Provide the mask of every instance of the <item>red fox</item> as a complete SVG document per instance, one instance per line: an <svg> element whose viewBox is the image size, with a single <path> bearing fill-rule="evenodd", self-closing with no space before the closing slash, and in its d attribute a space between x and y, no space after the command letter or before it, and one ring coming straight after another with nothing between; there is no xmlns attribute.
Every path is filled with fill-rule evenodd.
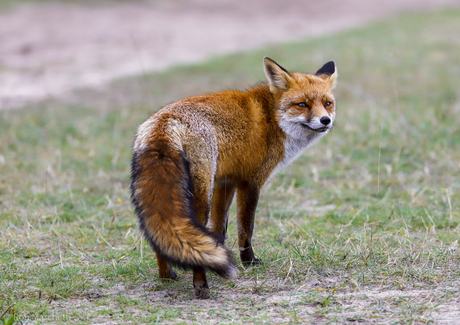
<svg viewBox="0 0 460 325"><path fill-rule="evenodd" d="M289 72L266 56L264 63L265 74L269 82L244 91L231 90L179 100L164 107L149 118L139 127L134 144L131 177L131 196L140 224L140 229L156 253L160 277L164 279L177 279L171 265L193 269L193 284L196 296L200 298L210 298L210 293L205 271L209 269L228 279L238 276L238 269L230 251L224 245L230 205L236 193L237 205L238 247L243 264L257 263L251 243L256 209L261 189L265 182L280 169L292 162L305 149L328 133L334 123L336 102L332 93L337 79L337 71L334 61L328 62L314 74Z"/></svg>

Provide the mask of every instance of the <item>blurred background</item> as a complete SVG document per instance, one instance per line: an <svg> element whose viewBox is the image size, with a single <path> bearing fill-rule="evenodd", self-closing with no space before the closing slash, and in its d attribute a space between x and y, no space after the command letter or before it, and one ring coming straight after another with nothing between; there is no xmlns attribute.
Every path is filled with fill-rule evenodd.
<svg viewBox="0 0 460 325"><path fill-rule="evenodd" d="M82 1L72 0L54 1L0 0L0 108L15 107L51 96L61 96L74 88L86 86L101 86L116 78L164 69L176 64L196 62L215 55L256 48L266 44L290 41L307 37L323 35L403 12L419 12L431 9L460 5L458 0L345 0L304 1L300 0L271 1L263 0L237 1L225 0L216 1L202 0L161 0L143 1L103 0Z"/></svg>

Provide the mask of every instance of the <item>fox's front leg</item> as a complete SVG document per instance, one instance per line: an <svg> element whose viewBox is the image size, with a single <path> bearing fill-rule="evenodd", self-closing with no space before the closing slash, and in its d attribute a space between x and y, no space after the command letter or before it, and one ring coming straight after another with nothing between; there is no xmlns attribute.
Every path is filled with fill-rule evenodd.
<svg viewBox="0 0 460 325"><path fill-rule="evenodd" d="M253 232L255 215L260 193L260 187L253 183L247 181L239 183L237 191L237 211L238 233L238 242L241 260L242 260L243 264L260 263L259 259L255 258L251 242Z"/></svg>

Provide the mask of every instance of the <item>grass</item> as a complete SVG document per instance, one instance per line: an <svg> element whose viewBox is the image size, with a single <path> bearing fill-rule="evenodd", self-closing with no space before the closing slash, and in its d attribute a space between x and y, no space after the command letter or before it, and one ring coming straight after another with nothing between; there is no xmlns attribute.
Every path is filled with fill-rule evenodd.
<svg viewBox="0 0 460 325"><path fill-rule="evenodd" d="M116 81L103 91L82 89L67 101L51 100L18 110L0 111L0 315L13 306L2 318L6 321L11 317L34 324L62 323L93 324L111 321L125 324L152 323L339 323L359 321L370 323L429 323L445 319L456 320L459 314L459 256L458 247L460 212L460 56L460 11L451 11L407 15L319 39L273 46L250 52L218 57L198 65L176 67L164 72ZM211 276L213 299L204 301L194 299L191 287L191 272L179 271L180 281L165 284L158 279L154 255L139 235L128 192L131 149L136 127L152 113L166 103L186 96L229 88L244 88L263 78L262 59L267 54L289 70L314 71L331 58L335 60L339 70L337 127L332 132L271 181L264 189L258 209L254 237L255 253L265 262L261 267L245 269L240 265L241 277L230 282ZM232 209L227 245L235 250L236 234L235 213Z"/></svg>

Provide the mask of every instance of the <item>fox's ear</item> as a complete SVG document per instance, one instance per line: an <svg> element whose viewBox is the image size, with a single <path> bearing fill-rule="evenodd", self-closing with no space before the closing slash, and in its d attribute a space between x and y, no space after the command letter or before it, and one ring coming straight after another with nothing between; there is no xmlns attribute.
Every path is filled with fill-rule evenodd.
<svg viewBox="0 0 460 325"><path fill-rule="evenodd" d="M265 56L264 60L264 64L265 74L269 82L270 90L271 92L275 92L278 90L285 90L288 88L291 78L287 70L286 70L271 59Z"/></svg>
<svg viewBox="0 0 460 325"><path fill-rule="evenodd" d="M330 61L325 64L317 71L315 75L316 75L329 80L331 88L335 88L337 80L337 69L335 64L334 61Z"/></svg>

